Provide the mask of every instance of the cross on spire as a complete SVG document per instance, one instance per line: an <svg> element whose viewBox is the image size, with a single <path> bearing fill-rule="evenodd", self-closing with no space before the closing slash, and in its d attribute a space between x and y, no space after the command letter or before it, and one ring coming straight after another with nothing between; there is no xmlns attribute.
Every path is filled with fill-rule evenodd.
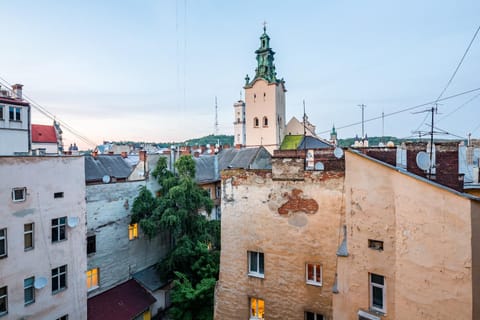
<svg viewBox="0 0 480 320"><path fill-rule="evenodd" d="M267 23L265 20L262 24L263 24L264 33L266 33L266 29Z"/></svg>

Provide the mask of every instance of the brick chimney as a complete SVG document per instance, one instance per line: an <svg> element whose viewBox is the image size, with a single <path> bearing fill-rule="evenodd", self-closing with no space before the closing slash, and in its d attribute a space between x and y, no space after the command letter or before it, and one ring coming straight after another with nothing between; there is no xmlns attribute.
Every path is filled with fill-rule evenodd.
<svg viewBox="0 0 480 320"><path fill-rule="evenodd" d="M146 161L147 155L145 150L141 150L140 152L139 150L139 161Z"/></svg>
<svg viewBox="0 0 480 320"><path fill-rule="evenodd" d="M458 151L459 147L459 141L454 141L450 142L439 142L435 143L436 173L436 182L449 187L458 191L463 192L463 175L459 175L459 155Z"/></svg>
<svg viewBox="0 0 480 320"><path fill-rule="evenodd" d="M128 153L124 151L122 152L121 153L122 158L127 158L128 157Z"/></svg>
<svg viewBox="0 0 480 320"><path fill-rule="evenodd" d="M13 86L12 84L13 95L14 93L14 98L18 100L22 100L22 91L23 85L19 84L14 84Z"/></svg>
<svg viewBox="0 0 480 320"><path fill-rule="evenodd" d="M418 153L422 151L426 152L427 147L427 143L425 142L405 142L406 150L407 171L422 177L426 176L425 172L417 166L416 159Z"/></svg>

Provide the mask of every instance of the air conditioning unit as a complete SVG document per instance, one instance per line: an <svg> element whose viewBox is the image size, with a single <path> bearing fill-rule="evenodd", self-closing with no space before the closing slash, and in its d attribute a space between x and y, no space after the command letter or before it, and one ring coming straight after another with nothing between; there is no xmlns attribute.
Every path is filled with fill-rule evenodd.
<svg viewBox="0 0 480 320"><path fill-rule="evenodd" d="M379 317L364 311L360 310L359 309L357 316L358 314L358 320L381 320L381 318Z"/></svg>

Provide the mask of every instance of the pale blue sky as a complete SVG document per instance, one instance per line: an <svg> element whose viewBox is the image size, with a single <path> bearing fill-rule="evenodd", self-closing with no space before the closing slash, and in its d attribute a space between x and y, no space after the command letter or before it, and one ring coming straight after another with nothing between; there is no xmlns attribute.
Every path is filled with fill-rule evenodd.
<svg viewBox="0 0 480 320"><path fill-rule="evenodd" d="M112 140L177 141L214 133L214 99L218 97L220 133L233 134L233 103L239 99L246 73L253 76L256 62L254 52L258 47L264 19L274 48L278 76L285 78L287 91L287 117L302 117L302 99L306 100L307 113L319 132L329 131L333 123L338 127L359 121L362 116L358 104L366 103L365 118L369 118L433 100L439 95L458 63L480 22L480 1L252 1L209 1L205 0L151 1L144 0L130 1L19 1L2 2L0 13L2 40L0 47L0 76L11 83L23 83L26 94L93 141ZM480 96L450 115L449 114L479 92L444 102L440 107L439 127L462 136L475 129L474 136L480 137ZM473 44L461 68L444 96L480 87L480 35ZM407 137L419 126L426 115L408 112L385 119L385 135ZM382 121L366 122L366 131L370 136L382 134ZM340 137L350 137L361 133L361 125L338 130ZM33 114L33 123L51 123L37 112ZM82 141L66 133L66 144Z"/></svg>

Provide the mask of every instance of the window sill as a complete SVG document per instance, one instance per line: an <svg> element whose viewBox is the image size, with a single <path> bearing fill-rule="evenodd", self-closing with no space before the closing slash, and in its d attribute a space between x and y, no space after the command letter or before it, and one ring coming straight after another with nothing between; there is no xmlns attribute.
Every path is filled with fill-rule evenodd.
<svg viewBox="0 0 480 320"><path fill-rule="evenodd" d="M264 279L264 274L257 273L253 273L252 272L248 273L248 276L258 278Z"/></svg>
<svg viewBox="0 0 480 320"><path fill-rule="evenodd" d="M52 241L52 244L65 242L69 239L64 239L60 240Z"/></svg>
<svg viewBox="0 0 480 320"><path fill-rule="evenodd" d="M32 301L24 303L24 305L25 307L31 305L35 303L35 300Z"/></svg>
<svg viewBox="0 0 480 320"><path fill-rule="evenodd" d="M369 309L369 312L375 314L373 315L381 316L385 316L387 315L385 310L381 310L371 306Z"/></svg>
<svg viewBox="0 0 480 320"><path fill-rule="evenodd" d="M320 282L306 281L306 284L309 285L315 286L318 287L322 287L322 283Z"/></svg>
<svg viewBox="0 0 480 320"><path fill-rule="evenodd" d="M60 289L59 289L53 292L52 291L52 295L55 295L62 292L67 290L67 287L65 287Z"/></svg>
<svg viewBox="0 0 480 320"><path fill-rule="evenodd" d="M88 289L87 292L89 293L96 290L97 289L101 288L97 285L98 286L93 287Z"/></svg>
<svg viewBox="0 0 480 320"><path fill-rule="evenodd" d="M0 317L2 317L8 314L8 311L4 312L0 312Z"/></svg>
<svg viewBox="0 0 480 320"><path fill-rule="evenodd" d="M24 248L24 252L26 252L34 250L34 247L30 247L28 248Z"/></svg>
<svg viewBox="0 0 480 320"><path fill-rule="evenodd" d="M8 255L2 255L4 256L0 256L0 259L3 259L8 257Z"/></svg>
<svg viewBox="0 0 480 320"><path fill-rule="evenodd" d="M97 252L93 252L91 253L87 253L87 257L90 257L95 255L96 253Z"/></svg>

